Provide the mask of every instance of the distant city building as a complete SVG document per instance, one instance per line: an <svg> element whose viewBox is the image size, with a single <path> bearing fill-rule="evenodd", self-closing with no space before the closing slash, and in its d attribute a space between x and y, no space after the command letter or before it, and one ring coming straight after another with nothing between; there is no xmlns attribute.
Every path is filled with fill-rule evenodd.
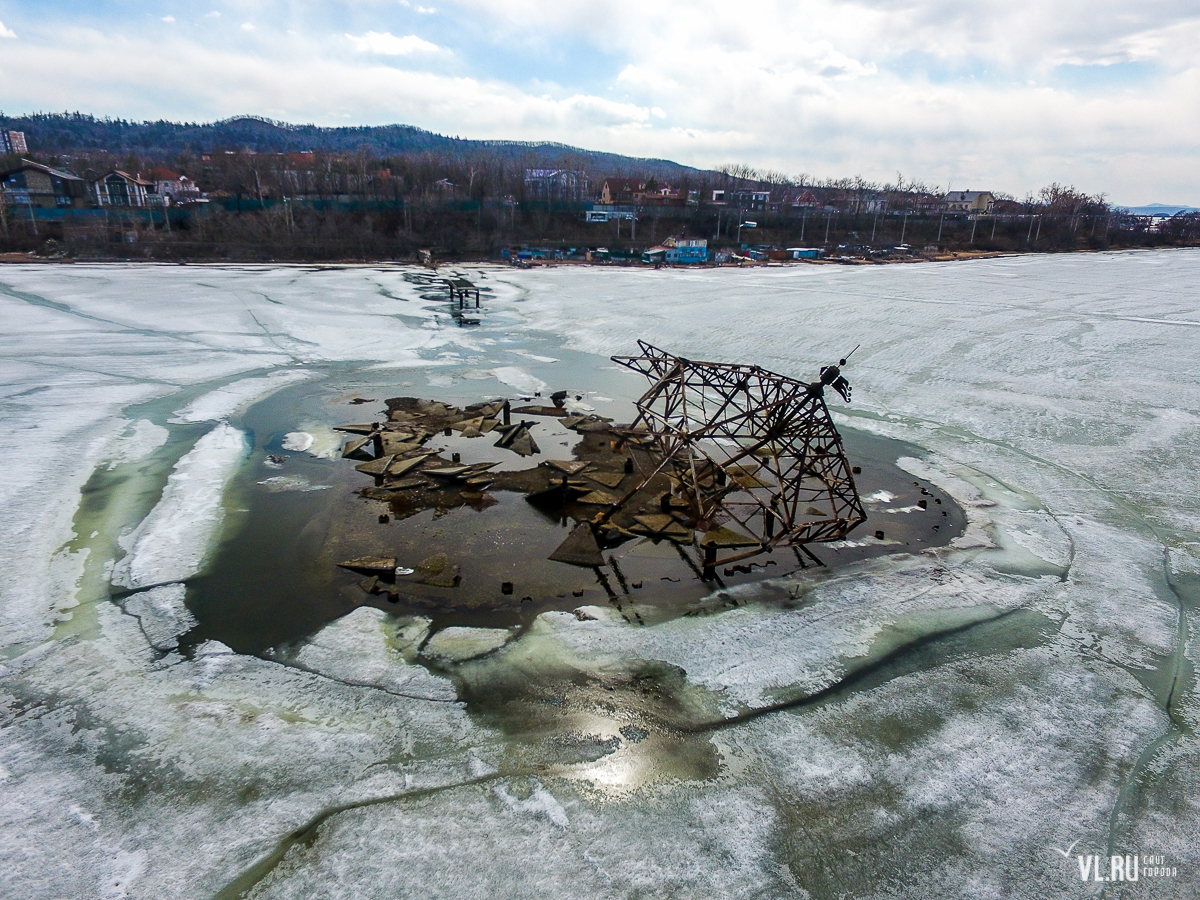
<svg viewBox="0 0 1200 900"><path fill-rule="evenodd" d="M570 201L579 201L588 197L588 178L585 172L565 169L526 168L524 174L525 194L528 199L558 199Z"/></svg>
<svg viewBox="0 0 1200 900"><path fill-rule="evenodd" d="M81 207L86 204L87 186L83 179L69 172L26 160L22 160L21 166L0 173L0 186L3 190L5 202L42 208Z"/></svg>
<svg viewBox="0 0 1200 900"><path fill-rule="evenodd" d="M973 213L989 213L993 212L995 200L992 193L984 191L950 191L945 196L946 211L954 213L960 212Z"/></svg>
<svg viewBox="0 0 1200 900"><path fill-rule="evenodd" d="M28 153L28 149L24 133L16 131L2 131L0 134L0 142L4 153L13 154L23 154Z"/></svg>

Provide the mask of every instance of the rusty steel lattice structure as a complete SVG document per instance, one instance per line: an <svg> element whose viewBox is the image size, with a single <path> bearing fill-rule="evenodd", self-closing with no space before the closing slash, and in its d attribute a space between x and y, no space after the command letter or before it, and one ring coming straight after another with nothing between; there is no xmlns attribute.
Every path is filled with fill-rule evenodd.
<svg viewBox="0 0 1200 900"><path fill-rule="evenodd" d="M622 433L648 451L641 464L643 480L617 504L625 502L660 473L667 473L692 527L707 532L701 543L708 568L746 558L779 546L838 541L867 519L840 438L824 400L824 387L831 385L848 400L851 390L837 367L825 367L819 381L809 384L753 366L687 360L639 340L640 356L612 356L613 361L646 375L652 387L637 401L638 419ZM716 549L733 550L733 555L716 560Z"/></svg>

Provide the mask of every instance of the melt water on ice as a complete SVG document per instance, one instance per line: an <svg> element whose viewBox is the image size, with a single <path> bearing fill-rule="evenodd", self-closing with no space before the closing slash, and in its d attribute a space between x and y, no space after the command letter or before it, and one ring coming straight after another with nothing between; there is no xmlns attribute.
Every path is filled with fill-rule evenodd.
<svg viewBox="0 0 1200 900"><path fill-rule="evenodd" d="M484 289L481 327L460 329L422 271L394 267L34 265L0 268L1 499L0 570L0 883L7 898L114 897L1089 897L1101 886L1080 881L1073 854L1153 853L1180 874L1109 887L1112 896L1187 897L1200 874L1200 750L1193 674L1200 565L1199 251L1021 257L951 264L698 271L463 268ZM449 628L429 640L430 622L361 608L289 646L251 657L215 641L183 646L196 621L186 599L244 507L232 486L257 444L242 415L276 393L324 383L379 386L456 401L560 387L598 391L582 401L620 419L641 387L606 362L641 338L693 358L749 361L803 379L853 346L854 405L835 405L839 424L905 440L922 449L900 465L953 495L969 514L967 531L949 546L871 560L788 583L745 588L736 608L637 628L603 608L544 613L526 630ZM326 423L296 421L279 438L313 467L262 482L267 490L319 490L338 443Z"/></svg>

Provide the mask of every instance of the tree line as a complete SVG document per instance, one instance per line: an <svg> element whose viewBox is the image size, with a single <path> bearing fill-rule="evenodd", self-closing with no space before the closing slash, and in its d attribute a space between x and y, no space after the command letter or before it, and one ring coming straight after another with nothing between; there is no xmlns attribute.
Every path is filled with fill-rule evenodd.
<svg viewBox="0 0 1200 900"><path fill-rule="evenodd" d="M103 215L66 213L54 221L37 222L10 209L0 239L5 250L37 250L51 239L50 251L83 257L128 256L159 258L266 259L410 259L426 248L441 258L493 258L509 247L536 246L564 252L599 247L631 253L673 235L708 239L712 248L815 246L830 255L873 256L904 245L914 251L1052 251L1194 244L1200 237L1200 222L1194 214L1156 223L1115 208L1103 197L1055 183L1022 198L996 193L992 215L948 214L942 187L901 175L888 183L785 174L732 163L714 170L656 167L628 158L623 171L599 167L594 154L558 147L549 161L537 144L519 150L477 142L449 153L434 149L381 155L364 146L350 152L325 151L254 152L249 148L184 149L177 153L116 153L87 148L31 156L91 180L117 169L152 179L163 170L188 176L208 195L209 202L153 211L109 209ZM645 194L607 222L584 221L606 179L619 175L645 185ZM654 195L660 186L671 190L669 201ZM0 160L6 170L19 162L11 157Z"/></svg>

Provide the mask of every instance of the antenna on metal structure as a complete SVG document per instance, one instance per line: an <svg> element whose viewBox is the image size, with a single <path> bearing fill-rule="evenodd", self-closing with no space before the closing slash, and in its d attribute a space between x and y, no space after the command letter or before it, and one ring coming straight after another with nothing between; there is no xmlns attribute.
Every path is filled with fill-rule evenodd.
<svg viewBox="0 0 1200 900"><path fill-rule="evenodd" d="M851 386L845 377L841 375L840 367L844 367L848 360L861 345L857 345L852 351L839 361L837 365L823 366L820 371L820 380L814 387L823 392L825 386L831 386L847 403L851 402L851 396L852 390Z"/></svg>

